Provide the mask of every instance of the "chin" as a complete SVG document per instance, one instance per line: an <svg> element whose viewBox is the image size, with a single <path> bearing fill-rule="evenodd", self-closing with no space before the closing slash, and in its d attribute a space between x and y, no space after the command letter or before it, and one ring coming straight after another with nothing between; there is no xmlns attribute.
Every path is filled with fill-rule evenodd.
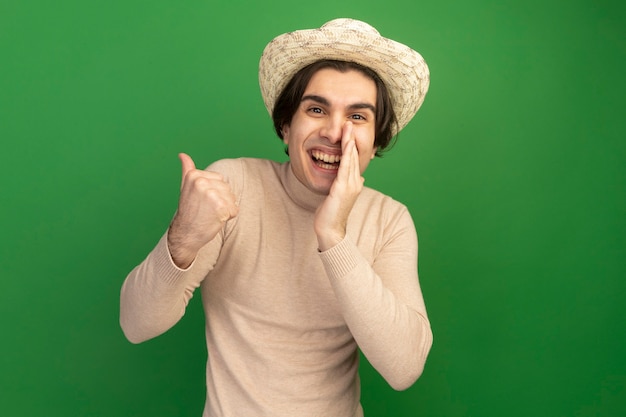
<svg viewBox="0 0 626 417"><path fill-rule="evenodd" d="M308 186L308 188L312 191L317 194L324 195L328 195L330 191L332 184L322 184L311 182L310 182Z"/></svg>
<svg viewBox="0 0 626 417"><path fill-rule="evenodd" d="M321 195L328 195L330 191L330 187L308 187L315 193Z"/></svg>

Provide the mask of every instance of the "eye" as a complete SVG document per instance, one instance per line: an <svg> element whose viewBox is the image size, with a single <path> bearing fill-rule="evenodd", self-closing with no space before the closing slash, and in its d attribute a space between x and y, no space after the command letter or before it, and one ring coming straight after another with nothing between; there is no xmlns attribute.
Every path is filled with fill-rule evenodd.
<svg viewBox="0 0 626 417"><path fill-rule="evenodd" d="M350 116L351 119L356 120L361 120L365 121L367 119L361 114L354 114Z"/></svg>
<svg viewBox="0 0 626 417"><path fill-rule="evenodd" d="M316 114L322 114L323 112L323 110L319 107L310 107L308 110L308 112Z"/></svg>

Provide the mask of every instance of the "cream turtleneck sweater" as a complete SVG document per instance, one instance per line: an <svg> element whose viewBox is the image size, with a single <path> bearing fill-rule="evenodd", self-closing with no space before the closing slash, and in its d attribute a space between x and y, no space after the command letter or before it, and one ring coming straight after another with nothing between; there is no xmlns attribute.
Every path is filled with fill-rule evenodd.
<svg viewBox="0 0 626 417"><path fill-rule="evenodd" d="M328 251L319 253L313 226L314 212L325 197L311 192L293 175L290 165L257 159L219 160L206 169L221 173L229 183L238 200L239 214L227 223L221 233L201 250L193 264L186 271L176 267L169 256L165 235L146 259L130 273L122 287L120 320L124 333L131 342L139 343L165 332L181 318L195 289L200 287L206 319L208 359L206 368L207 396L203 417L267 416L278 417L362 417L357 346L394 389L406 389L420 376L432 342L432 336L417 275L417 237L411 217L405 206L365 186L350 215L346 238Z"/></svg>

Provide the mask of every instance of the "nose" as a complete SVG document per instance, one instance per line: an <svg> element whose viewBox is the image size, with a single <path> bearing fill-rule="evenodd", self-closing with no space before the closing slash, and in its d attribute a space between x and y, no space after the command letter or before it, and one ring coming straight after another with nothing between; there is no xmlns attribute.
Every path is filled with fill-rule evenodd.
<svg viewBox="0 0 626 417"><path fill-rule="evenodd" d="M340 143L342 138L342 134L344 122L342 119L329 117L325 121L325 123L320 130L320 135L327 140L332 144Z"/></svg>

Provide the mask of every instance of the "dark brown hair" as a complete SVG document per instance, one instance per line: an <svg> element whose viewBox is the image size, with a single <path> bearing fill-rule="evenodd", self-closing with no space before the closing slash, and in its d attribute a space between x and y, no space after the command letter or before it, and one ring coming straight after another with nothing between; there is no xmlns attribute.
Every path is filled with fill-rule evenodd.
<svg viewBox="0 0 626 417"><path fill-rule="evenodd" d="M289 125L299 105L310 80L317 71L328 68L343 72L355 69L374 81L377 91L377 96L375 120L375 138L374 145L377 149L376 156L381 156L383 151L391 147L393 138L392 133L395 126L397 129L397 121L388 89L377 73L365 66L352 62L333 60L320 60L306 66L297 72L288 83L279 96L274 107L272 115L275 130L278 136L283 139L282 129L284 125Z"/></svg>

